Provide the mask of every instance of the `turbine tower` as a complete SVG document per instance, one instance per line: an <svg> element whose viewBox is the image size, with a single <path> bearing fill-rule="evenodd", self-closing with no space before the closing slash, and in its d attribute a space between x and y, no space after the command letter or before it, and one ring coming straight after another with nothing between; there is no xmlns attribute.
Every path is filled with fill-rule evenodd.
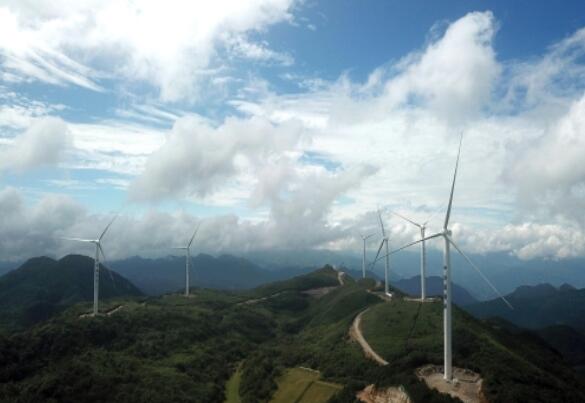
<svg viewBox="0 0 585 403"><path fill-rule="evenodd" d="M100 261L100 253L104 260L106 259L101 243L104 236L107 232L117 217L118 215L117 213L111 220L105 228L101 234L98 239L93 240L89 239L71 238L62 238L66 240L88 243L91 243L95 245L94 274L94 287L93 310L93 316L98 315L99 311L98 300L99 302L99 283Z"/></svg>
<svg viewBox="0 0 585 403"><path fill-rule="evenodd" d="M444 334L444 378L447 382L451 382L453 378L452 357L452 308L451 277L451 270L450 247L453 246L457 251L480 275L492 289L506 304L510 309L514 309L508 301L497 289L465 253L457 245L451 237L452 232L449 228L449 222L453 201L454 192L461 150L462 137L461 135L452 184L446 213L442 231L403 246L389 253L390 254L396 253L411 246L433 238L442 237L444 241L443 254L443 277L444 285L443 308Z"/></svg>
<svg viewBox="0 0 585 403"><path fill-rule="evenodd" d="M372 263L372 268L376 262L381 251L383 246L385 246L385 253L386 251L385 258L385 294L391 297L393 296L389 291L389 268L390 264L389 260L390 256L388 238L386 235L380 210L378 210L378 216L379 222L381 229L382 235L382 239L376 255L376 257Z"/></svg>
<svg viewBox="0 0 585 403"><path fill-rule="evenodd" d="M199 229L200 223L196 228L194 232L187 245L182 247L173 247L173 249L186 250L186 257L185 280L185 296L188 297L190 293L190 277L189 279L190 271L191 257L190 252L190 248L197 233Z"/></svg>
<svg viewBox="0 0 585 403"><path fill-rule="evenodd" d="M395 212L390 212L394 215L406 221L419 228L420 233L421 247L420 253L421 253L420 259L421 283L421 301L425 301L426 297L426 254L425 235L426 227L428 223L434 215L434 214L428 219L422 223L418 223L406 217Z"/></svg>
<svg viewBox="0 0 585 403"><path fill-rule="evenodd" d="M369 234L371 235L363 236L365 235L360 235L363 241L363 250L362 269L362 276L365 280L366 276L366 240L375 235L373 234Z"/></svg>

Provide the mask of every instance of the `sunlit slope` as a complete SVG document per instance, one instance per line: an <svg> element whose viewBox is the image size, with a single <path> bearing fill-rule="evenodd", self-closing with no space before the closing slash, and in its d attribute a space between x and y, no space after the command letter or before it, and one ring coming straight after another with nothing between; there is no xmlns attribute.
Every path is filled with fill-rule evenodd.
<svg viewBox="0 0 585 403"><path fill-rule="evenodd" d="M583 386L578 383L575 372L564 363L559 355L541 340L527 333L513 334L492 327L475 319L454 306L453 355L455 366L472 369L480 373L484 380L485 393L490 402L552 402L583 401L585 397ZM428 363L442 365L443 356L442 303L431 303L421 304L397 300L389 304L377 305L364 314L362 326L364 335L373 348L399 372L413 371L415 367Z"/></svg>

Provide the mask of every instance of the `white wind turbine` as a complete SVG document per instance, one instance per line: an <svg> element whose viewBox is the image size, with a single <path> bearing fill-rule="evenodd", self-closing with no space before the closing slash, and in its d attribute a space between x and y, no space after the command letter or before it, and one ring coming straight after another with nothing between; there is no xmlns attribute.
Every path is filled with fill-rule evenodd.
<svg viewBox="0 0 585 403"><path fill-rule="evenodd" d="M190 248L195 237L199 229L200 224L198 224L194 232L187 245L182 247L173 247L173 249L186 250L186 257L185 280L185 296L189 296L190 290L190 277L189 279L190 271L191 257L190 252Z"/></svg>
<svg viewBox="0 0 585 403"><path fill-rule="evenodd" d="M379 222L381 229L382 235L382 239L375 258L371 265L373 269L373 267L376 262L381 251L383 246L385 246L385 252L386 250L385 259L385 294L391 297L393 295L389 291L389 268L390 264L389 260L390 256L388 238L386 235L380 210L378 210L378 216Z"/></svg>
<svg viewBox="0 0 585 403"><path fill-rule="evenodd" d="M421 247L420 265L421 275L421 301L425 301L426 297L426 254L425 235L426 227L430 220L435 216L436 212L431 215L426 221L422 223L418 223L406 217L395 212L390 212L394 215L406 221L419 228L420 233Z"/></svg>
<svg viewBox="0 0 585 403"><path fill-rule="evenodd" d="M449 200L443 227L441 232L425 237L420 240L410 243L390 252L389 254L394 254L413 245L438 237L442 237L444 241L443 260L444 293L443 302L444 336L444 379L449 382L453 380L452 355L452 309L451 278L450 246L453 246L458 252L480 275L498 296L507 304L510 309L513 309L512 305L505 298L465 253L456 244L451 237L452 232L448 227L449 223L460 156L462 137L461 135Z"/></svg>
<svg viewBox="0 0 585 403"><path fill-rule="evenodd" d="M100 261L100 252L105 262L106 258L102 247L101 242L104 236L119 214L116 214L108 224L105 228L101 234L98 239L92 240L88 239L70 238L62 238L66 240L89 243L95 244L94 274L94 288L93 311L94 316L98 315L99 311L98 303L99 297L99 283Z"/></svg>
<svg viewBox="0 0 585 403"><path fill-rule="evenodd" d="M366 241L371 237L375 235L376 234L371 234L364 236L365 235L360 235L363 241L363 250L362 269L362 277L365 278L366 276Z"/></svg>

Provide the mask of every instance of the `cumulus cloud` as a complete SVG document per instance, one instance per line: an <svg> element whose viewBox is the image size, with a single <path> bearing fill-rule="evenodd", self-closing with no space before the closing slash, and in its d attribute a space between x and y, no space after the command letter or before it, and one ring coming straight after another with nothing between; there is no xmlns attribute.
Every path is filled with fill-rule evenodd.
<svg viewBox="0 0 585 403"><path fill-rule="evenodd" d="M542 209L544 214L558 214L568 219L578 220L581 224L585 224L582 212L585 207L585 139L583 135L585 131L585 95L573 102L566 113L557 120L552 122L548 128L542 134L516 143L512 149L509 162L509 172L506 178L518 187L519 198L523 206L527 208L537 207Z"/></svg>
<svg viewBox="0 0 585 403"><path fill-rule="evenodd" d="M523 260L528 260L540 258L549 259L562 259L582 256L585 252L585 235L578 225L568 223L560 224L556 223L550 224L543 224L527 222L516 224L507 224L501 228L489 230L481 229L474 229L467 226L458 225L454 230L454 234L461 239L466 250L474 253L507 252Z"/></svg>
<svg viewBox="0 0 585 403"><path fill-rule="evenodd" d="M301 138L302 132L301 127L293 122L276 126L265 119L254 117L247 119L229 118L218 127L213 127L207 122L197 117L189 116L176 121L164 145L149 157L144 171L136 181L131 190L133 197L138 200L157 200L179 196L194 195L204 197L225 184L227 180L233 179L247 172L252 174L260 167L284 157L285 152L294 150Z"/></svg>
<svg viewBox="0 0 585 403"><path fill-rule="evenodd" d="M386 90L390 101L398 103L425 103L441 117L451 119L469 119L489 101L495 80L500 72L500 67L495 57L495 53L492 47L492 40L496 30L492 12L472 12L452 23L440 39L430 44L423 52L409 55L396 67L401 70L397 76L386 83Z"/></svg>
<svg viewBox="0 0 585 403"><path fill-rule="evenodd" d="M580 134L584 129L585 99L582 88L583 30L550 48L541 58L527 62L499 63L492 43L498 27L491 12L469 14L448 25L425 45L395 63L375 69L363 83L354 81L346 74L331 82L313 77L294 77L302 91L278 95L265 80L253 80L229 103L239 114L216 122L196 115L178 118L180 114L166 109L149 110L157 124L177 121L165 136L159 128L108 122L68 125L75 136L78 160L68 163L70 168L91 168L127 174L118 185L126 187L128 178L137 177L128 187L133 201L188 199L196 204L234 207L234 213L206 219L201 231L201 247L208 252L307 247L360 250L360 232L378 232L375 210L379 206L396 209L416 219L424 219L447 202L460 130L464 132L463 150L452 219L456 241L471 252L507 251L525 260L536 257L561 258L585 254L582 213L585 203L584 146ZM140 217L122 216L108 248L115 258L137 253L166 254L167 246L182 241L198 219L183 213L169 214L152 211ZM220 41L238 56L278 63L278 58L264 42L252 43L245 34L260 18L262 26L289 18L287 2L282 2L272 17L254 17L232 26L231 43L223 35ZM52 232L89 237L108 217L77 212L74 222ZM417 238L416 228L385 216L394 246ZM146 62L144 71L132 72L138 77L147 77L160 60L146 50L135 59ZM131 57L142 45L121 48L124 64L116 70L121 75L134 70ZM158 82L164 97L173 98L186 90L165 86L163 76ZM183 77L186 72L168 71L168 77ZM168 51L197 55L177 46ZM136 108L129 113L141 114L148 110ZM62 252L71 247L54 245ZM190 67L203 74L200 65ZM201 58L209 68L211 59ZM561 79L564 70L570 79Z"/></svg>
<svg viewBox="0 0 585 403"><path fill-rule="evenodd" d="M54 165L61 161L67 148L71 145L71 136L68 127L61 119L50 117L44 117L33 121L29 128L23 133L14 138L11 144L0 148L0 170L7 170L19 172L43 166Z"/></svg>
<svg viewBox="0 0 585 403"><path fill-rule="evenodd" d="M147 0L139 1L90 1L78 2L60 0L39 2L7 1L0 7L0 52L3 57L3 68L15 79L40 81L55 85L75 85L97 91L103 90L99 80L114 78L144 80L158 88L162 99L171 101L195 98L201 79L207 77L213 69L221 67L222 61L218 59L221 37L244 38L247 32L255 32L273 24L292 19L291 10L294 0L251 0L247 1L225 0L210 2L187 2L176 0L161 2ZM261 44L255 44L243 39L236 42L241 56L257 59L278 58L281 54Z"/></svg>

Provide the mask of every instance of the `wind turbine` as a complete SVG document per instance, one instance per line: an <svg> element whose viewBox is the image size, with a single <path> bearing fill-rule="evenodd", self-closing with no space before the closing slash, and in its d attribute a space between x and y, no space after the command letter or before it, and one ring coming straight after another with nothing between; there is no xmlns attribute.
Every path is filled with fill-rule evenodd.
<svg viewBox="0 0 585 403"><path fill-rule="evenodd" d="M364 236L365 235L360 235L363 241L363 250L362 269L362 275L365 280L366 274L366 240L375 235L376 234L371 234Z"/></svg>
<svg viewBox="0 0 585 403"><path fill-rule="evenodd" d="M389 268L390 264L389 260L390 254L389 249L388 238L386 235L380 210L378 210L378 216L379 222L381 229L382 235L382 239L375 258L371 265L373 269L373 267L376 262L381 251L383 246L385 246L385 294L391 297L393 296L389 291Z"/></svg>
<svg viewBox="0 0 585 403"><path fill-rule="evenodd" d="M89 243L95 244L94 274L94 288L93 311L93 316L98 315L99 311L98 303L99 297L99 282L100 260L100 252L105 262L106 258L103 249L101 245L101 241L115 220L119 216L116 214L111 220L105 228L101 234L98 239L93 240L89 239L69 238L62 238L66 240Z"/></svg>
<svg viewBox="0 0 585 403"><path fill-rule="evenodd" d="M444 378L447 382L451 382L453 378L452 357L452 314L451 271L450 246L453 246L457 251L480 275L498 296L507 304L510 309L514 309L508 301L497 289L465 253L457 245L451 237L452 233L449 227L449 222L453 200L455 186L461 150L462 137L461 135L449 200L442 231L403 246L389 253L394 254L413 245L438 237L442 237L444 241L443 256L443 277L444 285L443 308L444 334Z"/></svg>
<svg viewBox="0 0 585 403"><path fill-rule="evenodd" d="M421 272L421 301L425 301L426 297L426 254L425 235L426 227L429 221L435 216L436 212L431 215L426 221L422 223L418 223L406 217L395 212L390 212L394 215L406 221L419 228L420 233L421 245L421 254L420 258Z"/></svg>
<svg viewBox="0 0 585 403"><path fill-rule="evenodd" d="M183 247L173 247L173 249L186 250L186 258L185 281L185 296L188 297L190 291L189 286L190 288L190 279L189 279L191 259L190 250L193 241L199 229L200 224L198 224L194 232L187 245Z"/></svg>

